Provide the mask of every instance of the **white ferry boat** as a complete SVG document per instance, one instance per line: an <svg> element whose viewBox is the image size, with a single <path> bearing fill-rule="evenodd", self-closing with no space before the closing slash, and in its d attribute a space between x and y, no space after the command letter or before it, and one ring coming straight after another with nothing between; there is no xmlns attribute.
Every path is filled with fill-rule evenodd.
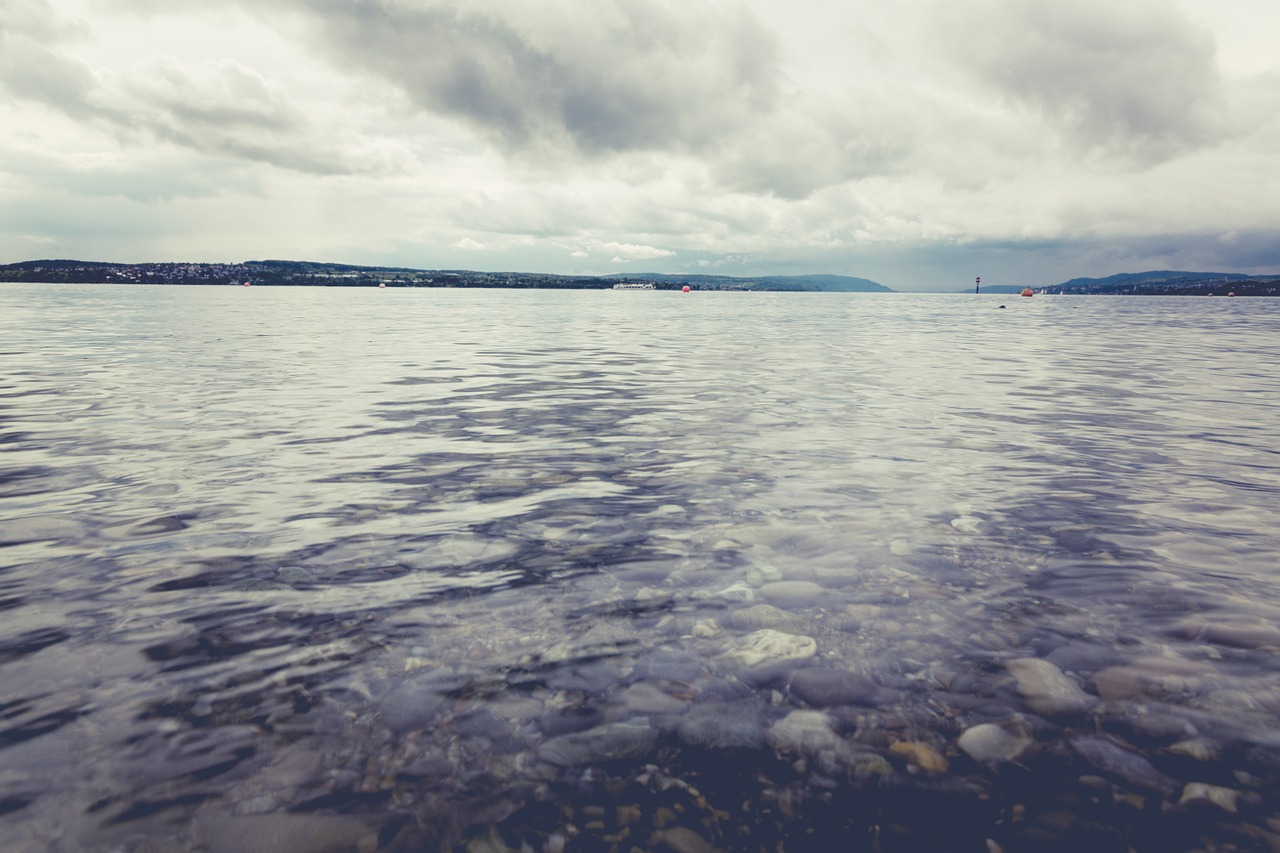
<svg viewBox="0 0 1280 853"><path fill-rule="evenodd" d="M644 282L621 282L613 285L613 290L655 290L653 283Z"/></svg>

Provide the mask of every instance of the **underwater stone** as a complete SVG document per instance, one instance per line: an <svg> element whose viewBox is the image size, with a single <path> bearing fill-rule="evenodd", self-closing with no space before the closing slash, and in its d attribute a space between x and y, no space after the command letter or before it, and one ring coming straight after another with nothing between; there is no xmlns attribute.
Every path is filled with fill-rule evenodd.
<svg viewBox="0 0 1280 853"><path fill-rule="evenodd" d="M1144 757L1121 747L1110 740L1100 736L1075 736L1068 741L1072 749L1092 767L1101 773L1121 780L1138 788L1168 796L1177 788L1172 779L1160 772Z"/></svg>
<svg viewBox="0 0 1280 853"><path fill-rule="evenodd" d="M938 774L945 773L949 768L949 763L944 756L930 745L918 742L903 742L893 743L889 751L931 774Z"/></svg>
<svg viewBox="0 0 1280 853"><path fill-rule="evenodd" d="M835 749L843 743L840 737L831 727L831 718L825 713L818 711L796 710L774 724L770 729L768 735L769 744L777 750L791 751L814 752L825 749Z"/></svg>
<svg viewBox="0 0 1280 853"><path fill-rule="evenodd" d="M824 595L828 594L828 590L820 585L810 581L795 580L791 581L778 581L764 584L760 589L761 596L768 601L781 606L802 606L811 604Z"/></svg>
<svg viewBox="0 0 1280 853"><path fill-rule="evenodd" d="M745 666L754 666L765 663L803 660L815 656L817 649L816 641L809 637L790 634L770 629L763 629L733 640L724 646L723 651L725 656Z"/></svg>
<svg viewBox="0 0 1280 853"><path fill-rule="evenodd" d="M878 688L874 681L864 675L833 668L813 667L796 671L790 678L790 688L793 693L811 706L818 708L827 708L844 705L855 705L873 706L877 704Z"/></svg>
<svg viewBox="0 0 1280 853"><path fill-rule="evenodd" d="M1048 716L1080 713L1087 710L1096 703L1096 699L1083 691L1059 669L1048 661L1036 658L1021 658L1006 662L1006 667L1016 680L1018 692L1022 695L1028 706L1037 713Z"/></svg>
<svg viewBox="0 0 1280 853"><path fill-rule="evenodd" d="M720 849L706 840L695 831L686 827L672 826L654 833L650 840L651 845L660 845L677 853L720 853Z"/></svg>
<svg viewBox="0 0 1280 853"><path fill-rule="evenodd" d="M382 722L395 732L408 732L426 727L446 703L445 692L453 686L453 678L448 674L437 671L414 678L396 687L383 698L380 707Z"/></svg>
<svg viewBox="0 0 1280 853"><path fill-rule="evenodd" d="M209 816L199 819L194 826L194 834L211 853L347 853L377 849L377 837L364 824L352 819L327 815L278 813L274 814L235 817Z"/></svg>
<svg viewBox="0 0 1280 853"><path fill-rule="evenodd" d="M960 736L957 746L976 762L991 766L1016 761L1024 755L1035 744L1031 738L1019 732L1011 732L996 723L984 723L966 729Z"/></svg>
<svg viewBox="0 0 1280 853"><path fill-rule="evenodd" d="M729 614L725 621L731 626L740 630L748 630L773 629L795 634L803 634L806 628L806 621L800 617L769 604L760 604L738 610Z"/></svg>
<svg viewBox="0 0 1280 853"><path fill-rule="evenodd" d="M1210 804L1226 812L1234 814L1238 811L1237 803L1240 795L1238 791L1223 787L1205 783L1193 782L1185 785L1178 806L1205 804Z"/></svg>
<svg viewBox="0 0 1280 853"><path fill-rule="evenodd" d="M538 757L547 762L561 767L578 766L611 761L637 758L649 752L657 743L658 733L644 718L633 718L625 722L608 724L584 731L560 736L547 741L538 749Z"/></svg>
<svg viewBox="0 0 1280 853"><path fill-rule="evenodd" d="M620 695L620 700L628 710L637 714L679 714L689 707L689 702L665 692L656 684L649 682L639 682L628 687Z"/></svg>
<svg viewBox="0 0 1280 853"><path fill-rule="evenodd" d="M1101 697L1111 700L1134 698L1145 696L1184 696L1196 693L1202 688L1202 676L1213 674L1213 668L1199 663L1172 658L1151 657L1134 660L1125 665L1111 667L1095 673L1093 677L1094 686Z"/></svg>
<svg viewBox="0 0 1280 853"><path fill-rule="evenodd" d="M1258 622L1210 622L1197 619L1188 619L1178 624L1171 633L1190 639L1199 639L1218 645L1241 649L1276 648L1280 647L1280 629L1270 624Z"/></svg>
<svg viewBox="0 0 1280 853"><path fill-rule="evenodd" d="M292 584L301 583L311 583L316 581L316 575L311 570L301 566L286 566L277 570L276 576L279 581Z"/></svg>
<svg viewBox="0 0 1280 853"><path fill-rule="evenodd" d="M680 722L677 733L681 741L690 746L718 750L754 750L759 748L765 739L760 716L760 706L752 701L718 704L703 704L695 706Z"/></svg>

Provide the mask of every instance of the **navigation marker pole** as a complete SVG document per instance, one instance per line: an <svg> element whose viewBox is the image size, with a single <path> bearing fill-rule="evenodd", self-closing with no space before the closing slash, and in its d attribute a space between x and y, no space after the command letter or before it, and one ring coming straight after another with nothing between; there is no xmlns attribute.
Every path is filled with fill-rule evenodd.
<svg viewBox="0 0 1280 853"><path fill-rule="evenodd" d="M980 276L975 279L975 294L980 294L980 284L981 280Z"/></svg>

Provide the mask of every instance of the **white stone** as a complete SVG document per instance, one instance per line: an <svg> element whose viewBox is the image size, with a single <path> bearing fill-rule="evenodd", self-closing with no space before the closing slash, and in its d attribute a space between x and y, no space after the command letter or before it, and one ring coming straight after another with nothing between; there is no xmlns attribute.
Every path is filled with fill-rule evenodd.
<svg viewBox="0 0 1280 853"><path fill-rule="evenodd" d="M1036 658L1022 658L1008 661L1006 667L1016 680L1018 692L1022 695L1031 709L1040 714L1051 715L1080 713L1092 707L1097 699L1086 693L1051 662Z"/></svg>
<svg viewBox="0 0 1280 853"><path fill-rule="evenodd" d="M983 764L992 765L1015 761L1027 752L1033 744L1032 739L1024 735L1007 731L999 725L992 723L984 723L972 727L963 732L958 741L957 746L975 761Z"/></svg>
<svg viewBox="0 0 1280 853"><path fill-rule="evenodd" d="M833 749L840 745L841 739L831 728L829 716L823 712L808 710L796 710L775 723L769 730L768 741L774 749L813 752L825 749Z"/></svg>
<svg viewBox="0 0 1280 853"><path fill-rule="evenodd" d="M1179 806L1191 803L1209 803L1225 811L1233 814L1237 812L1237 801L1240 793L1232 789L1205 783L1193 782L1186 785L1183 790Z"/></svg>
<svg viewBox="0 0 1280 853"><path fill-rule="evenodd" d="M725 656L745 666L754 666L759 664L802 660L815 656L817 649L816 641L810 637L796 635L770 629L762 629L730 641L723 650Z"/></svg>

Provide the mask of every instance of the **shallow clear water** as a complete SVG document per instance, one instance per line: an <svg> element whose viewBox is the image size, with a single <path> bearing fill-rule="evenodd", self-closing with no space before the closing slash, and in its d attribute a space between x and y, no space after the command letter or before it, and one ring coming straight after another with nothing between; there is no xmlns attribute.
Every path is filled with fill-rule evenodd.
<svg viewBox="0 0 1280 853"><path fill-rule="evenodd" d="M1280 607L1280 299L577 292L7 285L0 292L0 837L14 850L414 850L473 843L473 849L697 849L652 815L630 819L625 842L590 826L600 785L698 779L729 797L791 798L769 820L714 803L693 830L713 849L801 849L827 831L886 849L965 849L990 837L1010 851L1072 844L1089 833L1142 849L1209 838L1265 849L1280 825ZM815 823L786 843L760 836L852 791L894 791L874 815ZM991 811L940 840L893 810L918 796ZM960 736L988 722L1031 745L1016 758L975 758ZM705 712L744 723L733 745L715 745L685 725ZM712 780L723 755L769 779Z"/></svg>

